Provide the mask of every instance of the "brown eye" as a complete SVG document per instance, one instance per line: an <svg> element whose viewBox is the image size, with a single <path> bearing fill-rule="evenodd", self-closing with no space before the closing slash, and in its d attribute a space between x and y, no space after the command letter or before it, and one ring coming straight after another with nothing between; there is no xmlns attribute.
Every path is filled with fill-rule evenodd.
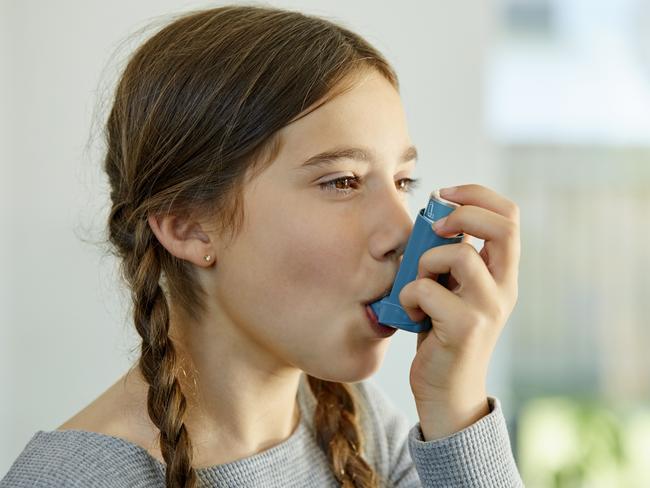
<svg viewBox="0 0 650 488"><path fill-rule="evenodd" d="M347 176L341 177L319 184L320 188L326 191L332 191L343 194L348 194L357 189L362 182L362 178L357 175L353 176ZM411 193L416 188L419 183L419 179L406 178L402 178L395 183L399 191L406 193Z"/></svg>
<svg viewBox="0 0 650 488"><path fill-rule="evenodd" d="M344 176L319 184L320 188L326 191L334 191L338 193L342 193L347 194L351 192L354 188L350 187L351 182L355 185L361 185L361 178L358 176Z"/></svg>
<svg viewBox="0 0 650 488"><path fill-rule="evenodd" d="M398 181L398 189L405 192L409 193L413 191L418 185L420 180L418 179L404 178L399 180Z"/></svg>

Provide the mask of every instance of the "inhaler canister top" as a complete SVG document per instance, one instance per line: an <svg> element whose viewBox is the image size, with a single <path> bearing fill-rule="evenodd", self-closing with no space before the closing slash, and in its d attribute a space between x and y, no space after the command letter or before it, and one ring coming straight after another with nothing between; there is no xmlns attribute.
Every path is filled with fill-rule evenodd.
<svg viewBox="0 0 650 488"><path fill-rule="evenodd" d="M437 201L442 204L448 207L453 207L454 209L460 207L460 204L455 203L445 199L440 196L439 189L434 189L430 194L429 201L423 215L432 221L437 219L434 212L434 202Z"/></svg>

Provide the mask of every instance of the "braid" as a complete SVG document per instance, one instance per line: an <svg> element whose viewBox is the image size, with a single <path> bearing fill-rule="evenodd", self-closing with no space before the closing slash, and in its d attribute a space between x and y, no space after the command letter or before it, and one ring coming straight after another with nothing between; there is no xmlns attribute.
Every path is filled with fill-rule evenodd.
<svg viewBox="0 0 650 488"><path fill-rule="evenodd" d="M308 375L308 382L317 402L314 414L314 423L317 434L317 441L320 447L327 455L329 463L335 477L344 488L376 488L380 480L378 475L362 456L364 442L361 430L357 424L357 407L350 388L347 384L327 381Z"/></svg>
<svg viewBox="0 0 650 488"><path fill-rule="evenodd" d="M169 311L167 300L159 283L161 272L161 265L157 255L156 242L145 219L137 222L133 240L133 250L125 256L123 269L126 279L130 282L134 307L133 313L136 329L142 339L141 355L139 359L138 366L149 386L147 398L147 405L149 417L159 430L159 444L166 466L166 488L193 488L197 482L197 475L192 466L192 447L188 432L183 421L186 408L186 399L176 375L177 364L175 347L168 334L169 328Z"/></svg>

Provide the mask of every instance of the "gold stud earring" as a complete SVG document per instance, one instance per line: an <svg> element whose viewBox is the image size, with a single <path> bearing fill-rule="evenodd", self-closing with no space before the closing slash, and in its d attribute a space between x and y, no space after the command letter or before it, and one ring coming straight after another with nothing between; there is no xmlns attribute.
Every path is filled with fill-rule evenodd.
<svg viewBox="0 0 650 488"><path fill-rule="evenodd" d="M206 255L205 254L204 259L206 262L210 262L212 258L210 255Z"/></svg>

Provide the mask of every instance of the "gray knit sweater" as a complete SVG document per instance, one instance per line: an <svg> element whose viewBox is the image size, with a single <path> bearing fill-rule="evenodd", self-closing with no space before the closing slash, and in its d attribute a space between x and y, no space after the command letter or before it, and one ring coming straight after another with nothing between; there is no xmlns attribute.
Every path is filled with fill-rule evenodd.
<svg viewBox="0 0 650 488"><path fill-rule="evenodd" d="M487 397L491 412L470 426L445 438L424 442L419 423L411 427L406 417L378 387L368 380L353 385L361 395L359 414L365 437L363 456L385 481L379 486L400 487L523 487L512 453L506 425L498 398ZM153 457L143 448L120 438L84 430L48 431L39 430L34 434L0 483L0 488L19 487L100 487L125 488L165 487L165 465ZM312 418L315 400L302 374L298 396L302 417L298 427L288 439L262 452L229 463L196 469L203 487L261 487L268 488L307 487L339 487L332 474L325 455L316 444Z"/></svg>

